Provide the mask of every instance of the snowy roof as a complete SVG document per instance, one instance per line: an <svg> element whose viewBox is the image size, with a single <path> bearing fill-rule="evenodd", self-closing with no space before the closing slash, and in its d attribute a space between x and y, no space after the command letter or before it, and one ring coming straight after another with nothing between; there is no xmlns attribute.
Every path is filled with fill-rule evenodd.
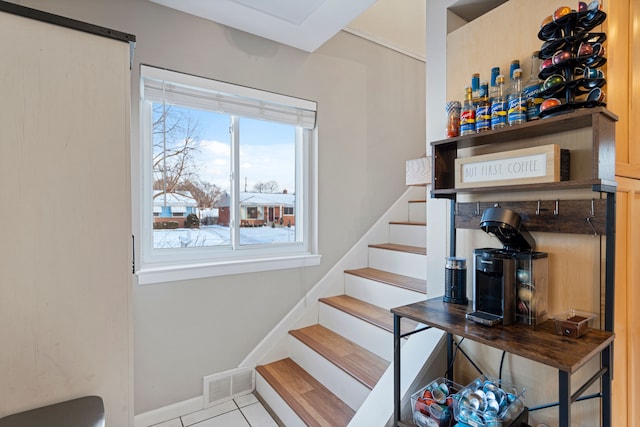
<svg viewBox="0 0 640 427"><path fill-rule="evenodd" d="M264 193L242 192L240 194L240 204L246 206L280 206L293 207L295 204L295 194L283 193ZM224 207L229 206L230 202L229 196L225 195L219 202L219 207Z"/></svg>
<svg viewBox="0 0 640 427"><path fill-rule="evenodd" d="M197 201L192 197L190 192L186 191L179 193L166 193L166 205L176 207L180 206L184 206L197 207ZM162 190L154 190L154 206L165 206L165 195L162 195Z"/></svg>

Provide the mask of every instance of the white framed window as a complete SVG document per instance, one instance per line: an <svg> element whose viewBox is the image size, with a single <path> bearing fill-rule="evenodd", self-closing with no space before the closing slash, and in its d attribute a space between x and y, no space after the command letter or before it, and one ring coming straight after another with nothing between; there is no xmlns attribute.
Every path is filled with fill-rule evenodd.
<svg viewBox="0 0 640 427"><path fill-rule="evenodd" d="M141 65L140 144L138 168L140 188L134 188L136 251L136 272L139 284L316 265L321 261L317 251L317 149L316 106L315 102L153 67ZM292 217L285 225L272 214L281 210Z"/></svg>

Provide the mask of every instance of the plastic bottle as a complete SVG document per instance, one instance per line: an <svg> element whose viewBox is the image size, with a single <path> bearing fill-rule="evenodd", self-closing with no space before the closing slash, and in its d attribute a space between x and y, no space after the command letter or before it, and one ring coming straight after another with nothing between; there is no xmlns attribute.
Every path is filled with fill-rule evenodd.
<svg viewBox="0 0 640 427"><path fill-rule="evenodd" d="M539 95L542 90L542 82L538 77L538 73L540 68L541 60L538 56L539 51L534 51L531 57L531 69L529 81L524 86L523 93L527 103L527 120L530 121L539 119L540 107L544 99Z"/></svg>
<svg viewBox="0 0 640 427"><path fill-rule="evenodd" d="M498 75L496 79L496 94L492 101L491 108L491 129L499 129L505 127L507 124L507 107L505 93L505 75Z"/></svg>
<svg viewBox="0 0 640 427"><path fill-rule="evenodd" d="M513 89L507 99L508 108L507 121L510 126L520 124L526 122L527 107L525 98L522 91L522 70L518 68L519 69L514 70L514 76Z"/></svg>
<svg viewBox="0 0 640 427"><path fill-rule="evenodd" d="M488 82L482 82L480 86L480 99L478 105L476 109L476 132L480 133L481 132L491 130L491 102L489 101L488 90Z"/></svg>
<svg viewBox="0 0 640 427"><path fill-rule="evenodd" d="M465 89L465 93L464 102L462 106L461 116L460 121L460 136L468 135L476 133L476 111L472 101L472 88L468 85Z"/></svg>
<svg viewBox="0 0 640 427"><path fill-rule="evenodd" d="M472 95L472 101L476 108L479 103L480 99L480 77L479 73L475 73L473 74L472 75L471 83Z"/></svg>
<svg viewBox="0 0 640 427"><path fill-rule="evenodd" d="M508 99L508 97L514 90L514 72L516 69L520 69L520 61L517 59L511 61L509 75L509 81L504 83L508 84L507 85L505 91L505 95Z"/></svg>
<svg viewBox="0 0 640 427"><path fill-rule="evenodd" d="M497 77L500 73L500 68L498 67L493 67L491 70L491 74L489 90L489 100L491 101L496 97L497 93L497 80L496 82Z"/></svg>

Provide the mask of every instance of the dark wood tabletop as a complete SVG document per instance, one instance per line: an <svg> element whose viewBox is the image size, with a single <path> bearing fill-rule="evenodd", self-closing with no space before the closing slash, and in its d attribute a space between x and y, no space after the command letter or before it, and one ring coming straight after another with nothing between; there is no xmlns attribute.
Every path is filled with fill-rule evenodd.
<svg viewBox="0 0 640 427"><path fill-rule="evenodd" d="M472 311L472 306L446 303L439 297L391 309L392 313L486 345L571 373L576 371L613 342L614 336L612 332L592 329L578 339L555 334L555 328L552 320L548 320L536 326L521 325L519 324L507 326L484 326L466 319L465 314Z"/></svg>

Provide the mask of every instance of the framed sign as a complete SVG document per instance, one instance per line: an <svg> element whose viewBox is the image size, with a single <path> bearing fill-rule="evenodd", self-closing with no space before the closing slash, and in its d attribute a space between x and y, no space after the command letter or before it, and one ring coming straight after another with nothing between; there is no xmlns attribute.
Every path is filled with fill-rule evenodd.
<svg viewBox="0 0 640 427"><path fill-rule="evenodd" d="M559 145L555 144L541 146L455 159L455 188L490 187L504 185L516 185L532 183L556 182L569 179L569 151L560 149Z"/></svg>

